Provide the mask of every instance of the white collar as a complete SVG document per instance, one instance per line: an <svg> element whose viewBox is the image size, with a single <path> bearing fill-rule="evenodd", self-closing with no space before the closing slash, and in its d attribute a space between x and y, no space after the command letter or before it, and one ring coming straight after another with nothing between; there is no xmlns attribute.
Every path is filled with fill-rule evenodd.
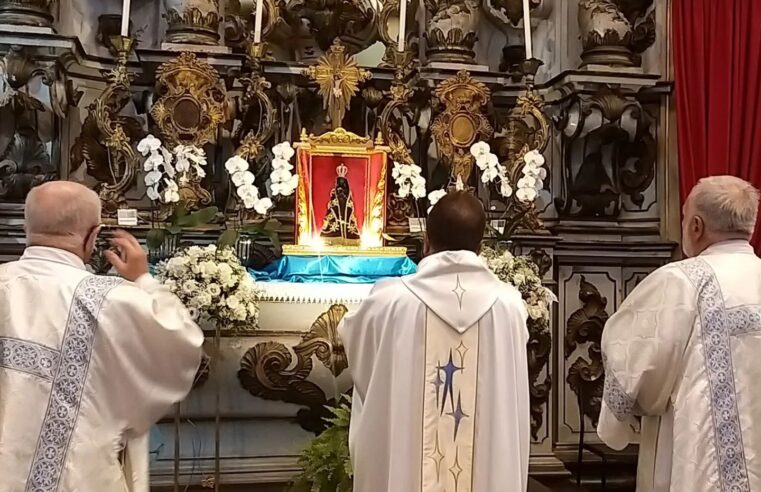
<svg viewBox="0 0 761 492"><path fill-rule="evenodd" d="M76 268L82 270L86 270L85 264L81 258L74 254L64 250L56 248L39 246L32 246L26 248L20 261L27 261L31 260L53 262Z"/></svg>
<svg viewBox="0 0 761 492"><path fill-rule="evenodd" d="M705 249L699 256L707 255L726 254L755 254L754 249L747 240L729 240L716 243Z"/></svg>

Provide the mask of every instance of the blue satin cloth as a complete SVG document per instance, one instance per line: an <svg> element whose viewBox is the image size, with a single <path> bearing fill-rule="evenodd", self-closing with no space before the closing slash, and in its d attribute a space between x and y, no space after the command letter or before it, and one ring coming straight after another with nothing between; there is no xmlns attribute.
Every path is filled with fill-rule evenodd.
<svg viewBox="0 0 761 492"><path fill-rule="evenodd" d="M261 271L249 270L257 281L281 281L299 283L374 283L382 278L405 276L417 272L417 265L407 257L370 257L348 256L284 256Z"/></svg>

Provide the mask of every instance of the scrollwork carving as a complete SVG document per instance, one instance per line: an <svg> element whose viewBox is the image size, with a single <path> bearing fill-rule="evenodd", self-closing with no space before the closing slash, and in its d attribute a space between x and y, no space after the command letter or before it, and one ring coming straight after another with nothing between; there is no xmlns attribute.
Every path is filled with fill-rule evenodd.
<svg viewBox="0 0 761 492"><path fill-rule="evenodd" d="M654 118L647 113L635 95L625 93L618 89L603 87L591 95L575 95L564 109L559 126L562 131L566 149L564 165L564 173L566 196L556 200L557 209L563 216L594 217L617 217L623 208L622 197L626 196L636 208L644 208L645 194L654 184L657 149L655 137Z"/></svg>
<svg viewBox="0 0 761 492"><path fill-rule="evenodd" d="M545 376L543 381L539 382L543 369L549 369L548 365L552 347L552 340L549 327L544 323L529 318L527 325L529 333L528 352L528 359L530 391L531 432L534 440L539 440L539 432L542 428L545 410L550 397L552 382L549 372Z"/></svg>
<svg viewBox="0 0 761 492"><path fill-rule="evenodd" d="M579 355L569 369L566 380L572 390L578 395L582 390L585 400L583 406L586 416L590 418L596 427L599 418L604 380L604 371L601 352L601 343L602 333L609 316L606 311L607 299L601 295L596 287L581 276L579 291L579 299L583 306L571 314L567 321L565 340L565 357L567 361L581 345L588 344L587 357Z"/></svg>
<svg viewBox="0 0 761 492"><path fill-rule="evenodd" d="M480 6L478 0L426 0L426 7L432 14L425 35L427 43L426 54L431 62L441 62L473 64L475 60L475 53L474 49L477 39L476 30L479 19Z"/></svg>
<svg viewBox="0 0 761 492"><path fill-rule="evenodd" d="M348 366L346 355L337 333L337 326L348 310L344 305L333 305L314 322L310 330L302 336L301 343L290 348L279 342L271 341L259 343L244 354L238 376L243 387L253 395L264 399L297 404L307 407L298 413L299 423L307 430L317 432L326 424L320 420L326 415L325 407L333 398L329 400L320 385L309 380L314 365L313 356L329 370L334 378L342 374Z"/></svg>
<svg viewBox="0 0 761 492"><path fill-rule="evenodd" d="M290 16L308 21L309 28L320 48L325 52L329 51L335 39L339 39L346 48L349 55L356 54L373 44L377 39L376 21L377 13L372 3L368 0L290 0L285 4Z"/></svg>

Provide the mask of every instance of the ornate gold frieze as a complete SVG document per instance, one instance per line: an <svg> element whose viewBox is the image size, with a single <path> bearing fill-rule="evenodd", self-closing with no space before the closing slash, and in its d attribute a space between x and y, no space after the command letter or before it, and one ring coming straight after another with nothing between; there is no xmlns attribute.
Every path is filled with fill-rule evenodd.
<svg viewBox="0 0 761 492"><path fill-rule="evenodd" d="M310 66L304 71L305 75L318 83L320 96L322 96L324 107L327 111L333 130L341 127L344 116L349 108L352 97L358 93L359 84L371 78L371 73L365 69L359 68L354 57L348 55L344 46L337 38L326 54L320 58L316 65Z"/></svg>
<svg viewBox="0 0 761 492"><path fill-rule="evenodd" d="M344 305L337 304L332 306L315 320L308 332L303 335L300 343L290 348L279 342L271 341L259 343L244 354L238 375L241 385L254 396L268 400L281 401L308 407L298 413L299 423L308 430L316 431L325 424L319 422L325 414L325 406L335 398L328 399L322 386L310 379L314 366L314 357L330 371L333 378L339 377L348 366L346 354L337 332L338 325L348 310ZM335 382L328 380L327 384L332 387Z"/></svg>
<svg viewBox="0 0 761 492"><path fill-rule="evenodd" d="M487 118L481 112L490 100L491 92L483 83L476 80L467 71L461 70L456 76L441 83L433 92L445 109L438 114L431 126L431 132L445 163L450 166L450 177L454 183L459 176L467 186L476 161L469 151L471 146L479 140L487 140L493 135L493 129Z"/></svg>

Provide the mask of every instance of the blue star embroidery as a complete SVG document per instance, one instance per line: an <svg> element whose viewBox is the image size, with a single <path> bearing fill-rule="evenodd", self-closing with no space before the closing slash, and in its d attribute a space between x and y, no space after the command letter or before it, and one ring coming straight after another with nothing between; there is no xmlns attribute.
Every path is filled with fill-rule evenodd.
<svg viewBox="0 0 761 492"><path fill-rule="evenodd" d="M452 351L450 349L449 359L448 363L442 368L445 374L444 389L444 393L441 402L441 412L442 416L447 396L449 395L452 410L454 410L454 376L457 371L460 371L464 368L454 365Z"/></svg>
<svg viewBox="0 0 761 492"><path fill-rule="evenodd" d="M455 422L454 433L454 439L456 442L457 435L461 421L465 418L470 417L469 415L465 414L462 408L461 399L461 393L458 393L458 397L457 408L450 412L446 415L453 417Z"/></svg>

